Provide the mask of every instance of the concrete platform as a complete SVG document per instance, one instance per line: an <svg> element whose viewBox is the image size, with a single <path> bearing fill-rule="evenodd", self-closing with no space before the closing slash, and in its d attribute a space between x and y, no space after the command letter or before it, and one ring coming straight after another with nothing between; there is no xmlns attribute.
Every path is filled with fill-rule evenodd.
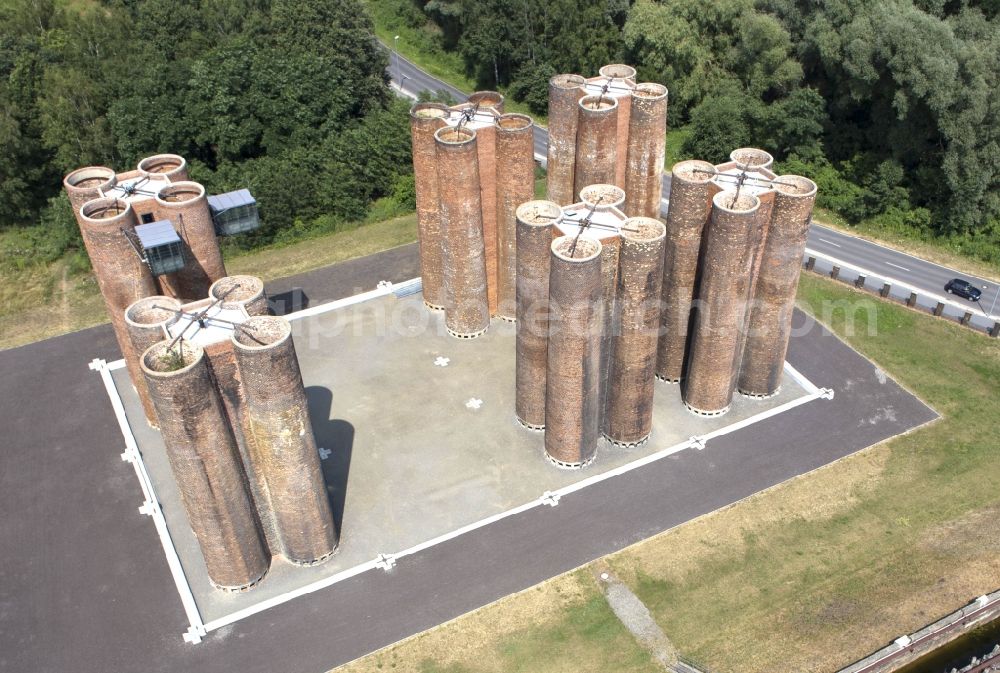
<svg viewBox="0 0 1000 673"><path fill-rule="evenodd" d="M464 341L446 335L442 313L426 310L414 283L348 300L289 314L331 499L342 534L338 554L317 567L299 568L276 559L264 581L247 593L225 594L210 586L200 552L181 505L159 432L148 427L125 368L112 366L111 377L141 457L142 466L169 533L163 545L175 548L182 574L174 573L182 599L188 585L195 607L190 638L375 567L389 567L396 559L530 507L556 504L559 496L684 450L701 448L707 438L733 432L821 396L820 391L788 367L779 394L764 401L737 396L730 412L720 417L699 417L684 409L677 386L657 382L653 435L645 445L627 450L601 442L595 462L581 470L560 469L544 458L543 434L523 428L514 418L514 325L495 320L486 336Z"/></svg>

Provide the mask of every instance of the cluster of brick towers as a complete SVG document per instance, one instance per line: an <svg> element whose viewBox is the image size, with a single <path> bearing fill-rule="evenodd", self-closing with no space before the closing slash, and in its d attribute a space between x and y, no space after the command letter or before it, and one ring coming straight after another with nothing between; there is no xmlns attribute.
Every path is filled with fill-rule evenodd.
<svg viewBox="0 0 1000 673"><path fill-rule="evenodd" d="M463 110L482 111L474 102L451 108L428 103L415 105L412 114L424 301L433 307L444 305L452 335L473 338L486 332L491 314L512 318L506 304L497 312L487 300L492 239L498 241L498 285L502 301L513 283L517 326L515 415L525 427L545 431L546 456L561 467L582 467L594 459L601 435L614 445L629 447L644 443L651 433L655 379L679 384L686 409L701 416L726 414L737 391L752 398L776 395L781 381L800 264L816 192L816 184L800 176L776 176L769 153L751 148L736 149L727 163L679 162L672 170L672 190L665 224L660 220L668 93L662 84L635 82L635 69L618 63L601 68L599 76L556 75L550 82L546 201L527 200L528 190L506 190L499 184L510 175L500 168L500 114L493 115L487 154L497 168L488 191L522 200L486 205L467 178L485 163L474 147L475 133L459 120ZM477 310L449 319L449 308L465 306L475 297ZM503 210L494 233L481 209ZM501 101L494 93L475 94L469 101ZM514 234L508 229L513 204Z"/></svg>
<svg viewBox="0 0 1000 673"><path fill-rule="evenodd" d="M259 582L269 570L273 556L280 555L293 564L308 565L322 561L336 551L338 536L319 462L304 388L287 319L270 315L262 281L252 276L227 276L216 236L218 228L255 226L256 208L248 192L206 198L203 186L187 180L186 161L177 155L159 155L142 160L137 171L118 174L104 167L87 167L68 174L64 181L129 372L149 424L159 428L188 519L198 540L211 582L224 591L246 590Z"/></svg>
<svg viewBox="0 0 1000 673"><path fill-rule="evenodd" d="M644 444L652 432L656 379L680 385L683 404L695 415L726 414L736 392L752 397L772 397L780 387L799 269L817 188L807 177L775 175L767 151L738 148L724 164L688 160L674 165L666 222L660 220L668 93L662 84L635 82L635 69L619 64L602 67L599 76L557 75L550 82L547 200L534 200L534 124L527 115L503 113L503 96L481 91L462 104L417 103L410 114L424 302L433 310L443 310L446 328L454 338L473 339L486 333L493 318L516 322L515 416L528 430L543 431L546 456L559 467L580 468L594 460L602 436L614 447ZM221 227L240 232L257 224L250 193L207 197L201 184L189 181L183 157L157 154L126 174L95 166L73 171L64 181L133 383L149 424L159 428L192 528L197 536L211 581L222 590L245 590L262 580L277 555L299 566L321 562L336 550L339 536L328 499L289 322L269 314L262 281L250 276L227 276L217 239Z"/></svg>
<svg viewBox="0 0 1000 673"><path fill-rule="evenodd" d="M492 315L513 321L515 310L516 242L515 211L518 205L534 197L533 121L524 114L503 114L503 97L494 92L477 92L465 103L450 107L436 103L417 103L410 112L424 299L429 308L444 310L447 329L456 337L473 338L486 332Z"/></svg>

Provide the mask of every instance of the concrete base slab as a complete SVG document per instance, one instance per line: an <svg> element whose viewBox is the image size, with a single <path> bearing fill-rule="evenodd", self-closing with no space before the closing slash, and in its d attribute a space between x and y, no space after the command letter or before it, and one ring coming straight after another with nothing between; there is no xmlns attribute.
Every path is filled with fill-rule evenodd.
<svg viewBox="0 0 1000 673"><path fill-rule="evenodd" d="M342 533L338 553L321 565L302 568L276 558L266 578L247 593L225 594L210 586L197 543L186 519L158 431L148 427L125 368L112 366L111 376L167 529L184 575L176 580L183 597L186 582L203 624L191 624L194 631L208 631L372 568L392 569L396 559L526 508L557 504L561 495L682 450L704 448L707 438L738 431L754 422L820 397L823 393L788 367L779 394L766 400L735 396L730 413L717 417L697 417L683 408L679 386L657 382L652 436L644 445L626 450L601 440L595 462L581 470L559 469L544 458L543 434L521 427L514 415L514 379L515 325L495 320L486 335L470 341L447 336L442 313L426 309L419 294L384 289L344 302L312 308L289 316L310 404L310 410L334 512Z"/></svg>

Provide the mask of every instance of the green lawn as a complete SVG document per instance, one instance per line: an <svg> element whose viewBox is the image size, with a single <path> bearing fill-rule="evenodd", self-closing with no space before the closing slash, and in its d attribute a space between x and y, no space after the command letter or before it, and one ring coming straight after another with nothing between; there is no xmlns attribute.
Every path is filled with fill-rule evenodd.
<svg viewBox="0 0 1000 673"><path fill-rule="evenodd" d="M1000 341L864 294L876 304L876 334L868 337L867 316L856 315L855 336L845 336L843 308L832 311L830 328L942 414L941 420L856 454L628 548L603 560L639 595L679 651L723 673L834 670L1000 586L1000 453L996 432L1000 393ZM584 626L587 610L599 624L599 601L567 600L565 595L594 596L592 573L577 570L355 662L346 671L378 671L389 662L399 662L399 670L481 671L644 670L638 657L617 654L627 636L607 622L602 628ZM856 291L827 279L803 275L798 292L805 308L859 298ZM531 619L535 628L509 627ZM556 662L548 654L553 647L561 654Z"/></svg>

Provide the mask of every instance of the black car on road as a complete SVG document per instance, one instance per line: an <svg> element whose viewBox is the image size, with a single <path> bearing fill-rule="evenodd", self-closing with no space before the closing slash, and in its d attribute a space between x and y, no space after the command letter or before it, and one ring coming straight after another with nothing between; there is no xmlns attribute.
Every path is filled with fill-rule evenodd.
<svg viewBox="0 0 1000 673"><path fill-rule="evenodd" d="M949 293L955 294L971 301L978 301L982 294L981 290L966 280L956 278L951 280L946 284L944 289Z"/></svg>

